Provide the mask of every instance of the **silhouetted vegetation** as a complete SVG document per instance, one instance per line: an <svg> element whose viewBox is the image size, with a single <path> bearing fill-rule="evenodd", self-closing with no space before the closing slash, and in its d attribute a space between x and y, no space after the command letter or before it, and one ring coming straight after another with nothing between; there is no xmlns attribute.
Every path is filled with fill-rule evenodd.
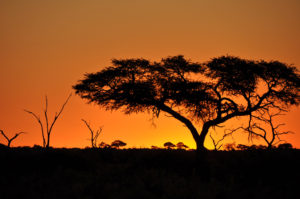
<svg viewBox="0 0 300 199"><path fill-rule="evenodd" d="M48 109L48 99L46 95L45 100L45 109L43 110L45 119L45 123L42 122L40 116L30 111L25 109L24 111L30 114L36 119L40 126L41 130L42 137L43 143L43 147L48 148L50 147L50 138L52 131L54 125L59 117L63 111L65 106L68 102L71 96L71 94L70 94L58 112L55 113L53 120L51 123L49 122ZM45 127L44 125L45 124Z"/></svg>
<svg viewBox="0 0 300 199"><path fill-rule="evenodd" d="M1 131L0 129L0 133L7 141L7 146L10 147L12 141L14 140L20 135L24 133L26 132L21 132L17 133L12 137L11 138L7 137L7 136L2 129Z"/></svg>
<svg viewBox="0 0 300 199"><path fill-rule="evenodd" d="M281 136L286 135L291 133L293 132L287 131L280 131L279 128L284 125L283 123L275 124L274 118L282 115L283 109L276 110L275 112L270 110L271 109L263 109L258 112L260 114L258 115L252 115L249 124L249 126L245 128L242 128L245 132L249 134L249 138L251 142L254 138L259 138L265 142L267 148L270 149L275 146L279 143L284 141Z"/></svg>
<svg viewBox="0 0 300 199"><path fill-rule="evenodd" d="M258 61L243 59L231 56L222 56L203 63L191 62L180 55L163 59L159 62L151 62L145 59L114 59L111 66L104 69L99 72L95 73L86 74L84 79L80 81L73 87L78 95L90 102L94 102L107 110L122 110L126 114L144 112L148 112L152 113L153 117L158 117L162 111L167 113L181 122L189 129L196 143L198 152L205 151L204 142L209 130L233 118L245 116L251 116L258 111L268 109L275 107L283 107L287 108L292 105L298 105L300 100L299 93L299 88L300 80L298 71L295 67L276 61ZM192 122L195 121L200 121L202 125L200 134Z"/></svg>
<svg viewBox="0 0 300 199"><path fill-rule="evenodd" d="M229 143L224 145L224 150L226 151L243 150L241 151L248 150L256 151L259 150L286 150L293 149L293 148L292 144L288 143L284 143L280 144L276 147L277 146L273 146L269 147L264 145L256 145L254 144L250 145L238 144L236 147L235 143Z"/></svg>
<svg viewBox="0 0 300 199"><path fill-rule="evenodd" d="M90 125L86 120L82 119L82 120L85 124L89 130L91 135L90 142L91 140L91 146L92 148L96 148L98 146L97 143L98 138L103 129L103 127L102 126L97 129L96 131L92 129ZM103 148L103 146L100 147Z"/></svg>
<svg viewBox="0 0 300 199"><path fill-rule="evenodd" d="M165 144L164 142L164 147L167 149L171 149L175 147L175 145L171 142L166 142Z"/></svg>
<svg viewBox="0 0 300 199"><path fill-rule="evenodd" d="M226 137L231 136L233 136L233 133L237 131L235 130L230 130L226 129L224 132L223 136L221 138L217 139L212 136L212 133L210 133L210 137L214 146L214 150L220 150L224 143L222 143ZM227 148L226 147L228 148L228 144L223 148Z"/></svg>
<svg viewBox="0 0 300 199"><path fill-rule="evenodd" d="M97 146L100 148L110 148L112 147L108 144L104 142L102 142Z"/></svg>
<svg viewBox="0 0 300 199"><path fill-rule="evenodd" d="M236 144L234 143L228 143L223 146L225 147L223 147L225 151L234 151L236 148Z"/></svg>
<svg viewBox="0 0 300 199"><path fill-rule="evenodd" d="M157 149L161 149L157 146L152 145L151 148L151 149L156 150Z"/></svg>
<svg viewBox="0 0 300 199"><path fill-rule="evenodd" d="M148 199L171 199L193 198L218 199L222 198L239 199L294 198L298 193L300 175L299 171L300 165L299 159L300 151L293 149L286 150L282 149L277 149L269 151L265 150L228 151L209 151L205 157L209 167L204 178L195 162L195 151L176 150L122 149L124 150L91 148L85 149L56 149L50 148L46 150L42 147L31 148L27 147L19 148L10 148L0 145L1 172L0 183L1 199L18 198L29 198L58 199L62 198L83 199L90 199L97 198L114 199L118 198L125 199L139 198Z"/></svg>
<svg viewBox="0 0 300 199"><path fill-rule="evenodd" d="M178 142L176 145L176 148L179 149L185 149L190 148L182 142Z"/></svg>
<svg viewBox="0 0 300 199"><path fill-rule="evenodd" d="M87 74L83 80L73 87L78 95L109 110L122 110L127 114L149 111L155 117L159 117L161 112L165 112L181 122L189 129L196 143L197 150L186 151L187 146L180 141L175 145L170 142L163 143L166 150L153 146L149 149L120 149L128 144L120 140L113 141L110 145L102 142L98 145L97 140L103 128L94 131L87 122L82 120L91 132L91 148L81 149L55 149L50 147L50 137L54 124L60 116L71 95L66 100L51 123L48 118L48 102L47 97L44 111L45 123L33 112L24 110L35 118L41 127L43 146L11 148L0 144L1 171L0 186L1 199L10 198L109 198L151 198L160 199L205 198L209 199L230 198L292 198L297 191L299 176L299 150L294 149L290 143L280 144L275 148L275 139L280 140L280 136L287 133L278 131L280 124L275 126L272 119L280 113L270 113L273 109L286 110L290 105L299 105L299 75L296 68L276 61L271 62L247 60L230 56L224 56L202 63L191 62L182 56L173 56L152 63L144 59L113 60L113 66L104 69L97 73ZM249 116L248 128L241 127L228 131L217 141L210 133L215 150L207 151L204 147L204 141L210 130L231 119L244 116ZM222 144L224 138L236 132L241 128L248 133L250 138L259 137L264 139L268 146L258 145L250 146L232 143ZM267 136L268 132L259 125L257 121L269 124L271 128L271 137ZM19 134L10 139L1 131L9 145ZM194 122L202 125L201 132L197 132ZM223 146L226 151L216 151Z"/></svg>
<svg viewBox="0 0 300 199"><path fill-rule="evenodd" d="M127 145L126 143L120 140L116 140L112 142L110 146L114 148L120 149L118 148L123 147Z"/></svg>
<svg viewBox="0 0 300 199"><path fill-rule="evenodd" d="M281 143L283 144L279 144L277 148L280 149L292 149L293 148L292 144L288 143Z"/></svg>

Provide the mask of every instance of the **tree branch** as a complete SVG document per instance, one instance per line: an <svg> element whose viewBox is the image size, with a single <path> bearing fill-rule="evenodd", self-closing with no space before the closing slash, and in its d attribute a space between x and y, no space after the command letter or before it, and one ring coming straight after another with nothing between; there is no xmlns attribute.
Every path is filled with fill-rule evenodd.
<svg viewBox="0 0 300 199"><path fill-rule="evenodd" d="M15 136L13 136L13 137L9 139L5 134L3 130L0 130L0 132L4 137L7 141L8 142L7 146L10 147L11 142L14 140L20 135L26 132L20 132L15 134Z"/></svg>
<svg viewBox="0 0 300 199"><path fill-rule="evenodd" d="M43 143L43 147L47 146L46 145L46 142L44 132L44 128L39 116L38 116L34 113L28 110L24 109L24 111L32 115L37 121L40 125L42 134Z"/></svg>
<svg viewBox="0 0 300 199"><path fill-rule="evenodd" d="M40 125L42 134L43 143L43 147L49 147L50 141L50 137L52 129L56 121L61 114L64 109L65 106L68 102L72 95L73 94L70 94L62 106L59 112L55 114L53 121L49 127L48 110L48 99L46 95L45 100L45 107L44 112L46 127L46 128L44 131L44 126L40 118L40 116L38 116L34 113L31 111L24 109L24 111L28 113L34 117ZM47 139L45 136L45 130L46 130Z"/></svg>

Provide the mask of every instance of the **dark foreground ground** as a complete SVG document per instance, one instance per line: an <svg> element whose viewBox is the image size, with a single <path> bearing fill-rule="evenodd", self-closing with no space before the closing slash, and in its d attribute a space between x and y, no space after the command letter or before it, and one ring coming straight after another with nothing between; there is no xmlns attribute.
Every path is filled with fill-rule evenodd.
<svg viewBox="0 0 300 199"><path fill-rule="evenodd" d="M298 198L300 189L299 183L300 155L300 150L253 151L209 152L203 162L197 162L193 151L132 149L125 150L105 149L54 149L46 150L39 148L0 148L0 166L1 171L0 182L0 199L8 198L57 199L63 198L82 199L99 198L110 199L132 199L136 198L145 199L151 198L158 199L162 198L169 199L202 198L206 199L247 198Z"/></svg>

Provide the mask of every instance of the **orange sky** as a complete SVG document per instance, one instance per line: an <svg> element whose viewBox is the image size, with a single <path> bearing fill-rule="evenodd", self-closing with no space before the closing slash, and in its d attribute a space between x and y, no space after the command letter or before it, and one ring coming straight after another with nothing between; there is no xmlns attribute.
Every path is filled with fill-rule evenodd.
<svg viewBox="0 0 300 199"><path fill-rule="evenodd" d="M182 54L194 61L205 61L213 57L228 54L253 59L277 60L300 67L300 0L225 0L159 0L56 0L1 0L0 5L0 121L0 126L10 137L19 131L29 132L19 137L12 145L16 146L42 144L40 130L37 122L22 109L26 108L41 115L44 102L44 97L47 93L49 100L49 111L51 115L57 110L72 91L71 87L87 72L96 72L109 65L112 58L131 58L142 57L157 61L166 56ZM51 143L53 147L84 147L89 145L89 133L80 118L84 118L95 127L104 126L103 133L99 139L109 143L117 138L126 141L129 147L148 147L152 145L162 146L165 141L177 142L182 141L192 147L195 145L189 132L181 123L172 118L162 117L155 121L156 127L152 126L151 115L141 114L128 116L118 112L106 112L93 105L89 105L77 96L73 96L54 127ZM295 147L300 148L299 120L300 108L294 108L281 120L287 124L283 129L294 131L293 135L286 136L286 140L292 143ZM205 146L211 147L209 138ZM1 136L0 143L5 142ZM237 143L245 141L240 138Z"/></svg>

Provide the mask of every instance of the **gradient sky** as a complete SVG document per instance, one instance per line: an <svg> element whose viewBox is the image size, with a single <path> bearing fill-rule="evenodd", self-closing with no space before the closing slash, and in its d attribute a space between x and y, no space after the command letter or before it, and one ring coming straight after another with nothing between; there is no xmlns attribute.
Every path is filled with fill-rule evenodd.
<svg viewBox="0 0 300 199"><path fill-rule="evenodd" d="M300 1L294 0L148 0L0 0L0 126L9 136L13 136L16 132L25 131L29 133L20 136L12 145L17 146L42 144L40 129L33 117L22 110L27 109L42 115L45 94L49 100L49 112L51 116L57 111L69 94L73 92L72 87L87 72L96 72L110 65L111 58L146 58L157 62L163 57L181 54L193 61L206 61L214 57L228 54L253 59L277 60L300 67ZM177 142L182 141L192 147L196 146L188 130L179 122L172 118L164 116L154 121L155 127L149 114L128 115L118 112L106 112L93 105L87 103L74 94L54 127L51 143L53 147L84 147L89 145L89 133L81 118L91 122L92 127L104 126L100 140L109 143L117 138L126 141L129 147L149 147L153 145L162 146L165 141ZM279 118L287 125L282 129L296 132L284 138L300 149L299 119L300 113L299 108L294 108L285 117ZM246 142L244 138L235 139L236 143ZM205 146L212 147L209 138ZM1 136L0 143L5 142Z"/></svg>

